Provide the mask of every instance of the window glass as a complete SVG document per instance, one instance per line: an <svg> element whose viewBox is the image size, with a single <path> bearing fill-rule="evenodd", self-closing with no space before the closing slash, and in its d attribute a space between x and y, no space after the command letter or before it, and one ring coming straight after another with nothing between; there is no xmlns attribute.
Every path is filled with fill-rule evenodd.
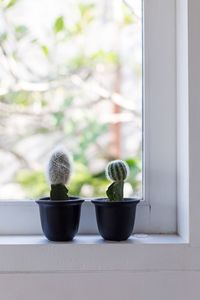
<svg viewBox="0 0 200 300"><path fill-rule="evenodd" d="M114 0L50 0L1 0L0 5L0 57L1 61L0 76L0 199L21 199L34 198L46 195L49 189L44 173L45 164L49 153L55 146L62 144L74 155L74 170L70 185L70 193L92 197L104 195L108 183L104 173L105 166L109 160L120 158L126 160L131 169L131 174L125 186L126 196L141 196L142 186L142 4L142 0L132 0L128 1Z"/></svg>

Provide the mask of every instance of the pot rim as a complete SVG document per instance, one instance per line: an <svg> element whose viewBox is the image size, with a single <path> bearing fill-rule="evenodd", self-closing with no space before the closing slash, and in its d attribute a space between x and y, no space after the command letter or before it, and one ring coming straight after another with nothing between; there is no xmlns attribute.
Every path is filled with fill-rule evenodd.
<svg viewBox="0 0 200 300"><path fill-rule="evenodd" d="M108 201L108 198L95 198L97 199L92 199L91 202L96 205L103 206L115 206L128 205L126 204L130 205L132 204L137 205L141 200L142 199L134 198L124 198L123 200L117 201Z"/></svg>
<svg viewBox="0 0 200 300"><path fill-rule="evenodd" d="M50 197L43 197L35 201L38 204L54 205L58 204L56 205L69 205L82 204L84 201L85 200L81 198L77 196L78 197L74 196L70 196L68 200L50 200Z"/></svg>

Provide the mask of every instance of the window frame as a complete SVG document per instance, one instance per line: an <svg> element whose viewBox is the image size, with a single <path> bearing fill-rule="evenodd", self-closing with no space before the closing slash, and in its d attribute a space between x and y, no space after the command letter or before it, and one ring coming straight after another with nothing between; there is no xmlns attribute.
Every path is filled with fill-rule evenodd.
<svg viewBox="0 0 200 300"><path fill-rule="evenodd" d="M176 0L161 1L153 0L143 0L143 138L144 142L143 147L143 163L144 167L143 172L144 198L138 206L135 227L135 232L140 233L177 233L176 209L177 181L176 177L177 169L176 157L177 147L177 136L176 87ZM0 201L0 234L42 234L40 223L39 212L37 205L34 201L11 201ZM95 218L94 207L88 200L83 206L79 234L93 234L98 233Z"/></svg>

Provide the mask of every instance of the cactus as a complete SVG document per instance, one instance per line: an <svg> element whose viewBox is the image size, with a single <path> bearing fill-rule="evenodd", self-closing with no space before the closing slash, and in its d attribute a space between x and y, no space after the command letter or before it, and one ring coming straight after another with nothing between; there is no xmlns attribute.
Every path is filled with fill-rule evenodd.
<svg viewBox="0 0 200 300"><path fill-rule="evenodd" d="M107 178L114 182L109 186L106 192L107 195L110 201L119 201L123 200L124 188L124 182L127 178L129 174L129 168L126 162L125 162L121 160L114 160L109 163L106 168L106 174Z"/></svg>
<svg viewBox="0 0 200 300"><path fill-rule="evenodd" d="M62 148L56 148L51 154L48 162L47 171L47 175L51 188L50 196L51 200L67 200L69 199L68 194L68 190L65 185L66 185L69 180L71 173L71 163L70 158L66 151Z"/></svg>

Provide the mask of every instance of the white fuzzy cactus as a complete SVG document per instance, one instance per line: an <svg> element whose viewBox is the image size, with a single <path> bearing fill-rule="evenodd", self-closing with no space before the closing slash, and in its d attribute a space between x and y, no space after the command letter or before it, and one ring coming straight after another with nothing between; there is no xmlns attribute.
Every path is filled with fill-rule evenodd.
<svg viewBox="0 0 200 300"><path fill-rule="evenodd" d="M71 159L69 155L62 146L54 150L51 154L48 162L47 169L47 175L49 182L51 186L50 197L51 200L68 200L69 198L68 194L68 190L65 185L69 180L71 173Z"/></svg>
<svg viewBox="0 0 200 300"><path fill-rule="evenodd" d="M49 181L51 185L63 184L64 185L68 182L71 175L71 160L69 154L65 151L64 147L59 147L54 150L51 154L48 162L47 171L47 176Z"/></svg>

